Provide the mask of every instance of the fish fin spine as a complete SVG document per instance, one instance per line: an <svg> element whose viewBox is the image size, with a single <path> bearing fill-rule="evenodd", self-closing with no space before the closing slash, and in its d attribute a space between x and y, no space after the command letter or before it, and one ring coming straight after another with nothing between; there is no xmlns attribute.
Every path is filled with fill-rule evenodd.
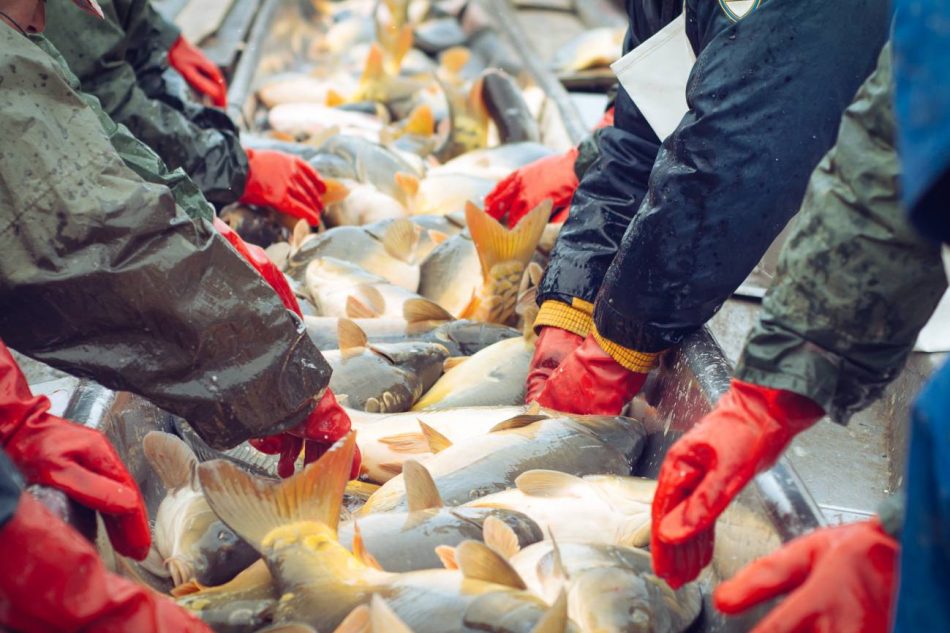
<svg viewBox="0 0 950 633"><path fill-rule="evenodd" d="M443 507L443 503L435 483L427 469L416 460L407 460L403 465L402 471L406 496L407 506L410 513L423 510Z"/></svg>
<svg viewBox="0 0 950 633"><path fill-rule="evenodd" d="M410 323L416 323L424 321L452 321L456 318L443 308L430 300L414 298L406 301L403 307L403 315L405 320Z"/></svg>

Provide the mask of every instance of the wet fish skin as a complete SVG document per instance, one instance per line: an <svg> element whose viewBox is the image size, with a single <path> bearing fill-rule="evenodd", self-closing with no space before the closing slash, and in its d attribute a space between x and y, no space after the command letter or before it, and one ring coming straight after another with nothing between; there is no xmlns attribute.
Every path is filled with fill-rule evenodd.
<svg viewBox="0 0 950 633"><path fill-rule="evenodd" d="M501 180L517 169L540 159L554 154L554 150L538 143L523 142L504 145L469 152L430 170L429 175L453 173L459 173L497 180Z"/></svg>
<svg viewBox="0 0 950 633"><path fill-rule="evenodd" d="M538 526L526 516L516 511L481 508L433 508L415 512L375 514L341 524L339 531L340 543L352 550L354 529L357 524L367 550L386 571L403 572L441 568L442 564L434 549L439 546L456 546L467 540L481 540L484 521L489 517L494 517L502 521L513 530L523 547L542 540L544 535Z"/></svg>
<svg viewBox="0 0 950 633"><path fill-rule="evenodd" d="M197 558L195 566L195 580L200 584L206 586L214 586L226 583L235 577L238 572L245 569L260 558L256 551L222 522L216 519L202 535L196 543L196 547L201 554Z"/></svg>
<svg viewBox="0 0 950 633"><path fill-rule="evenodd" d="M525 101L520 88L512 77L503 71L495 69L483 73L483 97L488 113L498 129L501 144L524 142L540 142L541 138L538 124Z"/></svg>
<svg viewBox="0 0 950 633"><path fill-rule="evenodd" d="M330 387L335 394L348 396L347 405L352 408L384 413L406 411L441 375L443 364L449 354L448 350L440 344L411 342L374 345L353 350L336 350L323 353L332 369Z"/></svg>
<svg viewBox="0 0 950 633"><path fill-rule="evenodd" d="M524 386L535 345L521 337L501 341L483 349L446 372L414 405L413 410L418 411L442 410L463 407L516 405L524 402Z"/></svg>
<svg viewBox="0 0 950 633"><path fill-rule="evenodd" d="M178 604L197 615L217 633L254 633L271 622L278 597L273 579L265 563L258 555L258 560L229 582L220 585L198 588L195 592L178 597Z"/></svg>
<svg viewBox="0 0 950 633"><path fill-rule="evenodd" d="M510 427L473 437L452 445L422 462L431 475L446 505L460 505L486 495L512 487L521 472L543 468L576 475L603 474L628 475L643 449L646 433L641 421L619 416L567 416L554 412L519 417L501 425ZM388 481L368 499L357 515L406 509L405 479L400 475ZM547 415L563 417L541 417Z"/></svg>
<svg viewBox="0 0 950 633"><path fill-rule="evenodd" d="M435 247L420 265L420 281L418 291L422 296L435 302L457 317L461 315L469 305L482 282L482 272L476 247L470 236L464 233L452 237Z"/></svg>
<svg viewBox="0 0 950 633"><path fill-rule="evenodd" d="M585 633L682 633L698 618L702 607L702 594L694 582L675 591L653 574L651 556L643 550L614 545L559 540L555 543L548 541L529 546L513 556L510 561L529 587L548 602L553 602L564 587L568 590L570 615Z"/></svg>
<svg viewBox="0 0 950 633"><path fill-rule="evenodd" d="M274 611L274 622L304 622L320 630L333 631L356 606L369 603L376 593L385 599L405 624L418 633L473 633L477 630L518 633L530 632L536 623L547 619L547 610L538 598L510 585L500 585L462 572L431 570L398 574L380 571L353 555L337 541L336 529L342 496L355 448L355 436L351 434L303 472L283 482L271 484L256 479L224 461L204 463L198 469L203 490L216 513L262 553L281 596ZM480 562L493 564L491 569L509 569L490 549L478 543L466 542L459 547L460 557L477 557ZM566 614L559 616L559 625L550 631L574 630L566 621ZM492 598L499 595L504 597L503 609ZM478 627L467 624L473 618L478 618Z"/></svg>
<svg viewBox="0 0 950 633"><path fill-rule="evenodd" d="M561 73L570 73L597 67L607 67L622 56L625 28L618 28L604 27L589 30L579 35L565 44L556 51L551 64L555 71Z"/></svg>
<svg viewBox="0 0 950 633"><path fill-rule="evenodd" d="M307 291L322 316L349 317L373 317L377 316L396 318L404 315L406 303L410 301L428 302L420 296L402 286L395 285L383 278L365 271L357 265L330 257L312 260L307 266L305 280Z"/></svg>
<svg viewBox="0 0 950 633"><path fill-rule="evenodd" d="M656 481L641 478L610 475L589 475L582 478L550 470L527 471L515 479L515 487L470 502L463 507L515 509L530 517L548 534L555 534L559 540L644 547L649 543L651 505Z"/></svg>
<svg viewBox="0 0 950 633"><path fill-rule="evenodd" d="M407 160L402 156L378 143L362 138L339 134L330 138L320 146L319 151L336 157L348 163L359 181L373 186L382 192L405 204L404 190L396 182L396 175L400 173L410 174L421 178L423 174L419 165Z"/></svg>

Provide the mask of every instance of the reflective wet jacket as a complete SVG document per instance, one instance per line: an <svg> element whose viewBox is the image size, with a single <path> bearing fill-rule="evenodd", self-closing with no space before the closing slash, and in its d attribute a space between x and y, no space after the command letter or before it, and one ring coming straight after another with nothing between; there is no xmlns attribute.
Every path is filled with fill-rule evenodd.
<svg viewBox="0 0 950 633"><path fill-rule="evenodd" d="M582 335L590 331L593 311L596 335L626 351L613 357L633 371L652 368L656 355L702 326L746 277L800 205L810 173L834 142L841 114L873 67L887 33L889 14L886 0L778 0L756 1L751 12L739 20L729 9L727 0L685 0L686 33L697 56L686 90L688 111L677 128L662 144L622 87L617 96L615 126L597 134L598 154L583 176L538 294L543 306L536 325L561 325L571 311ZM674 18L682 2L651 0L629 0L627 8L630 19L626 50L636 47Z"/></svg>
<svg viewBox="0 0 950 633"><path fill-rule="evenodd" d="M182 168L196 183L210 202L220 208L237 200L244 191L248 171L247 158L239 142L238 131L227 115L219 109L201 106L184 96L180 81L168 76L167 50L178 36L178 30L155 12L148 0L105 0L99 3L107 19L98 19L82 11L70 0L48 0L46 11L47 26L44 34L62 54L72 70L80 79L83 90L98 97L104 109L115 121L128 127L132 133L156 151L170 168Z"/></svg>
<svg viewBox="0 0 950 633"><path fill-rule="evenodd" d="M138 393L200 429L205 440L222 447L293 426L312 410L314 397L328 384L330 370L296 318L284 308L271 288L204 219L193 221L178 208L168 187L148 183L130 170L116 152L94 111L73 91L53 59L12 28L0 22L0 136L17 141L0 145L0 335L13 349L75 375L89 377L110 388Z"/></svg>
<svg viewBox="0 0 950 633"><path fill-rule="evenodd" d="M903 368L921 329L931 316L947 286L938 244L925 238L911 226L900 203L898 187L900 168L895 149L895 130L889 49L884 50L877 70L862 87L843 117L837 142L812 175L801 210L781 253L775 279L763 302L763 310L746 343L736 374L740 380L799 393L820 404L832 419L842 423L875 400Z"/></svg>

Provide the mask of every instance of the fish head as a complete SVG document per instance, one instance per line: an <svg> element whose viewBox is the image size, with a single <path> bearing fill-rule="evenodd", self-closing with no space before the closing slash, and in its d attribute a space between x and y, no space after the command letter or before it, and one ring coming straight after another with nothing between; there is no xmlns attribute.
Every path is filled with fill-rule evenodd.
<svg viewBox="0 0 950 633"><path fill-rule="evenodd" d="M437 329L434 334L437 340L443 340L450 344L464 356L470 356L485 348L501 341L521 336L518 330L504 325L478 322L467 320L459 320L444 324Z"/></svg>
<svg viewBox="0 0 950 633"><path fill-rule="evenodd" d="M669 610L664 607L659 588L646 577L620 567L602 567L583 572L572 580L568 596L569 611L572 618L584 631L599 631L617 633L646 633L654 631L677 630L671 626Z"/></svg>
<svg viewBox="0 0 950 633"><path fill-rule="evenodd" d="M446 347L438 343L414 342L406 343L387 343L376 344L371 347L372 351L388 360L393 365L404 369L417 378L426 390L441 376L443 364L450 354Z"/></svg>
<svg viewBox="0 0 950 633"><path fill-rule="evenodd" d="M227 582L259 558L259 554L245 541L239 537L221 521L214 521L193 546L195 565L195 578L203 586L215 586Z"/></svg>

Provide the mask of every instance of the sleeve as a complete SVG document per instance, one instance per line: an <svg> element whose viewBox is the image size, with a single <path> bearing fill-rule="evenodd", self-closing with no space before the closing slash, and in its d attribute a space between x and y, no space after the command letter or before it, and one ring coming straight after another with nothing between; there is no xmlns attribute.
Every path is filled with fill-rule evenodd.
<svg viewBox="0 0 950 633"><path fill-rule="evenodd" d="M292 427L313 408L313 398L327 386L330 368L309 340L301 323L285 308L262 278L204 221L193 222L177 209L168 188L144 182L126 167L103 134L95 115L56 73L51 59L18 34L0 42L0 133L19 142L0 146L0 283L0 335L12 348L70 373L91 378L112 389L133 391L200 428L206 441L221 448Z"/></svg>
<svg viewBox="0 0 950 633"><path fill-rule="evenodd" d="M595 334L633 353L656 353L676 344L701 327L744 280L801 203L810 174L834 141L841 115L863 80L869 75L886 36L889 17L886 3L870 1L831 3L818 0L795 2L768 2L743 19L724 26L718 3L697 2L691 18L704 43L690 77L686 94L689 110L678 127L664 142L651 171L647 194L632 200L625 163L593 170L595 182L581 185L594 207L616 208L633 204L640 205L610 264L594 307Z"/></svg>
<svg viewBox="0 0 950 633"><path fill-rule="evenodd" d="M127 51L138 50L144 40L136 39L132 31L124 31L115 7L111 7L106 19L99 20L81 11L69 0L50 0L45 35L62 54L71 69L78 77L84 91L95 95L111 118L123 125L158 154L170 169L182 168L199 187L208 201L220 208L239 199L244 190L248 171L247 157L241 147L237 130L227 117L197 117L190 119L185 112L160 99L151 98L142 88L133 61L127 60Z"/></svg>
<svg viewBox="0 0 950 633"><path fill-rule="evenodd" d="M891 97L889 50L885 49L879 66L845 114L836 145L822 161L811 180L801 212L781 254L776 279L763 302L763 312L749 336L736 375L740 380L799 393L818 403L840 424L875 399L902 369L916 339L947 287L938 245L915 232L905 217L898 196L899 165L894 146L895 125Z"/></svg>

